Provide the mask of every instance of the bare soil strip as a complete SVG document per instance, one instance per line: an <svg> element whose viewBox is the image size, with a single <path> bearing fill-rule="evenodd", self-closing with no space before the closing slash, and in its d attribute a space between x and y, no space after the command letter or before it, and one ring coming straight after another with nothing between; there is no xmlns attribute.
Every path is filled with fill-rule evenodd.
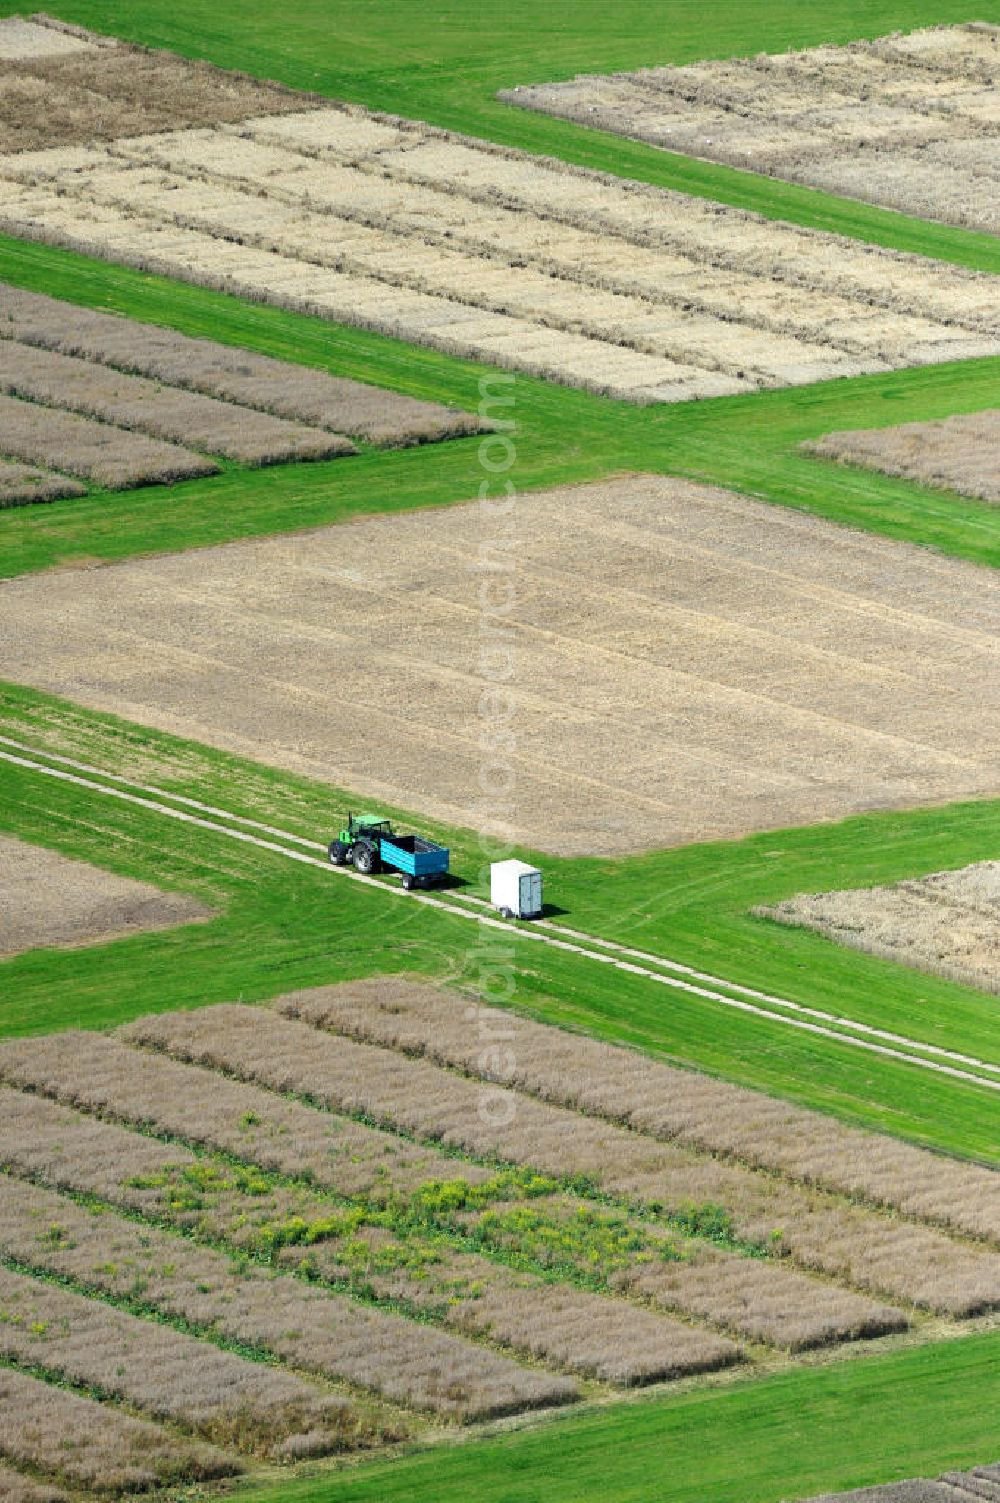
<svg viewBox="0 0 1000 1503"><path fill-rule="evenodd" d="M637 402L682 401L1000 352L995 279L874 248L450 134L418 123L307 100L304 110L253 114L197 128L109 132L107 145L63 142L0 156L4 203L0 223L10 231L495 364ZM99 73L108 58L87 59Z"/></svg>
<svg viewBox="0 0 1000 1503"><path fill-rule="evenodd" d="M246 409L342 435L347 433L382 446L431 442L472 433L488 426L475 415L258 354L80 306L0 283L0 336L142 377L161 384L210 397ZM102 372L91 371L91 381L101 382Z"/></svg>
<svg viewBox="0 0 1000 1503"><path fill-rule="evenodd" d="M500 95L508 102L709 160L775 176L954 225L999 233L997 135L1000 125L996 72L1000 57L1000 28L979 22L779 55L702 62L686 67L663 67L605 76L582 76L567 82L518 87Z"/></svg>
<svg viewBox="0 0 1000 1503"><path fill-rule="evenodd" d="M982 862L957 870L939 872L887 886L797 896L773 907L759 910L761 915L794 926L808 927L839 943L1000 995L1000 862Z"/></svg>
<svg viewBox="0 0 1000 1503"><path fill-rule="evenodd" d="M234 1475L242 1469L239 1463L213 1447L177 1438L157 1426L100 1403L7 1368L0 1368L0 1457L51 1476L55 1481L112 1495L139 1492L165 1484L189 1484Z"/></svg>
<svg viewBox="0 0 1000 1503"><path fill-rule="evenodd" d="M8 16L0 20L0 62L19 62L37 59L70 56L96 50L95 44L83 38L39 23L37 19Z"/></svg>
<svg viewBox="0 0 1000 1503"><path fill-rule="evenodd" d="M140 1408L153 1418L176 1421L213 1443L280 1460L327 1454L369 1443L354 1405L341 1397L325 1394L290 1373L234 1355L156 1321L141 1319L105 1304L0 1266L0 1353L7 1359L46 1372Z"/></svg>
<svg viewBox="0 0 1000 1503"><path fill-rule="evenodd" d="M0 1248L7 1257L40 1271L66 1275L97 1291L130 1299L231 1341L269 1352L297 1369L347 1381L398 1402L457 1420L480 1419L573 1399L577 1392L571 1380L520 1366L507 1357L429 1326L373 1309L253 1263L241 1264L225 1253L144 1222L86 1209L66 1195L4 1175L0 1175ZM59 1232L46 1237L45 1228L55 1226Z"/></svg>
<svg viewBox="0 0 1000 1503"><path fill-rule="evenodd" d="M118 876L88 864L0 834L0 956L46 946L96 943L127 934L169 927L210 917L210 910L192 898Z"/></svg>
<svg viewBox="0 0 1000 1503"><path fill-rule="evenodd" d="M803 446L809 453L968 495L989 502L1000 502L1000 409L954 416L938 421L904 424L888 428L831 433Z"/></svg>
<svg viewBox="0 0 1000 1503"><path fill-rule="evenodd" d="M281 1000L278 1011L334 1033L385 1046L511 1086L559 1105L626 1125L652 1137L669 1140L898 1210L906 1215L1000 1243L1000 1173L972 1164L960 1164L892 1138L856 1130L813 1112L745 1088L654 1061L643 1055L485 1006L477 1006L470 1021L469 999L394 977L308 990ZM992 899L994 944L999 936L1000 862L903 886L905 892L924 889L927 927L937 903L941 930L967 916L950 912L952 892L987 921ZM799 905L820 904L821 898L781 905L792 923ZM876 906L887 890L876 889L870 895ZM850 901L870 894L827 895ZM936 935L929 931L926 945L933 951ZM503 1041L487 1051L484 1038ZM995 947L994 979L1000 986Z"/></svg>
<svg viewBox="0 0 1000 1503"><path fill-rule="evenodd" d="M487 592L500 603L512 586L516 604L504 617L517 663L504 722L516 735L517 838L532 848L589 855L739 835L880 808L904 807L1000 792L1000 709L997 705L996 578L992 572L680 480L640 477L534 495L514 508L515 568ZM482 763L479 741L482 514L472 505L325 528L295 542L259 541L73 574L48 574L0 587L0 622L8 677L182 736L188 736L458 825L467 825Z"/></svg>
<svg viewBox="0 0 1000 1503"><path fill-rule="evenodd" d="M15 459L65 471L110 489L126 489L148 484L163 484L217 473L219 466L210 459L179 446L73 413L6 396L0 396L0 451Z"/></svg>
<svg viewBox="0 0 1000 1503"><path fill-rule="evenodd" d="M937 1230L897 1220L670 1143L657 1142L616 1125L587 1118L504 1087L492 1087L490 1120L484 1120L482 1083L394 1051L323 1034L315 1028L253 1008L228 1005L143 1020L122 1031L130 1040L280 1091L292 1090L331 1111L357 1113L399 1131L483 1158L526 1167L560 1179L580 1175L611 1196L680 1215L691 1205L722 1205L739 1237L788 1253L800 1266L816 1269L866 1290L956 1315L974 1314L1000 1303L1000 1254L956 1243ZM14 1044L0 1051L0 1069L9 1082L41 1088L50 1074ZM71 1100L80 1086L67 1086Z"/></svg>
<svg viewBox="0 0 1000 1503"><path fill-rule="evenodd" d="M50 407L74 411L118 426L254 466L307 459L324 459L356 451L346 438L141 377L113 371L88 361L0 338L0 392Z"/></svg>
<svg viewBox="0 0 1000 1503"><path fill-rule="evenodd" d="M74 479L26 465L0 459L0 507L28 504L38 501L48 501L85 495L86 488Z"/></svg>

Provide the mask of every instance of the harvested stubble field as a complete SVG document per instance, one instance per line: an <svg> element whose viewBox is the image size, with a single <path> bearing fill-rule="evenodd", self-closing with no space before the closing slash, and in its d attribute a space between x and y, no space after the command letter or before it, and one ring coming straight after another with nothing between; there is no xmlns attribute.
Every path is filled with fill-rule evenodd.
<svg viewBox="0 0 1000 1503"><path fill-rule="evenodd" d="M29 466L0 459L0 508L85 495L85 487L70 478Z"/></svg>
<svg viewBox="0 0 1000 1503"><path fill-rule="evenodd" d="M54 143L0 157L4 201L0 222L6 230L477 359L641 403L718 396L987 354L1000 350L995 278L883 250L458 136L410 121L307 100L302 113L259 112L194 129L112 133L107 145ZM97 69L116 53L87 60Z"/></svg>
<svg viewBox="0 0 1000 1503"><path fill-rule="evenodd" d="M953 1315L968 1316L1000 1305L1000 1255L990 1249L961 1243L928 1226L870 1210L841 1197L797 1184L543 1102L505 1087L494 1087L489 1121L482 1111L482 1082L396 1051L327 1034L320 1028L258 1009L229 1005L141 1020L122 1031L126 1040L282 1092L292 1092L331 1112L357 1114L396 1131L486 1160L588 1185L615 1199L683 1219L695 1206L720 1206L731 1238L787 1256L797 1264L878 1294ZM27 1047L11 1043L0 1051L0 1079L100 1109L101 1084L88 1084L71 1047L52 1046L44 1060Z"/></svg>
<svg viewBox="0 0 1000 1503"><path fill-rule="evenodd" d="M203 904L182 894L165 892L145 883L123 878L81 861L68 859L55 852L0 834L0 957L44 946L91 944L132 933L168 927L211 917L210 912Z"/></svg>
<svg viewBox="0 0 1000 1503"><path fill-rule="evenodd" d="M472 414L284 361L73 304L0 283L0 338L82 359L174 389L199 393L233 407L245 417L265 414L338 435L348 434L383 447L431 442L473 433L489 426ZM98 384L103 373L93 370L90 380Z"/></svg>
<svg viewBox="0 0 1000 1503"><path fill-rule="evenodd" d="M1000 1463L977 1466L966 1472L946 1471L936 1480L921 1478L908 1479L900 1482L862 1488L843 1493L819 1495L810 1503L975 1503L975 1499L995 1503L1000 1497Z"/></svg>
<svg viewBox="0 0 1000 1503"><path fill-rule="evenodd" d="M1000 234L1000 169L996 152L1000 107L995 78L1000 61L1000 27L974 22L803 51L649 69L518 88L501 93L505 101L704 159L767 174L949 224Z"/></svg>
<svg viewBox="0 0 1000 1503"><path fill-rule="evenodd" d="M939 488L945 488L989 502L1000 502L1000 409L976 413L958 414L939 421L909 423L886 428L831 433L802 446L807 452L847 464L857 465Z"/></svg>
<svg viewBox="0 0 1000 1503"><path fill-rule="evenodd" d="M251 465L322 459L354 452L354 446L344 437L141 377L9 339L0 339L0 392L51 408L66 409L127 429Z"/></svg>
<svg viewBox="0 0 1000 1503"><path fill-rule="evenodd" d="M807 927L852 948L1000 994L1000 862L991 861L902 881L889 886L802 895L757 911L761 916L794 926Z"/></svg>
<svg viewBox="0 0 1000 1503"><path fill-rule="evenodd" d="M143 485L163 484L217 473L218 467L212 460L173 443L166 442L111 424L18 398L0 395L0 451L14 459L68 472L110 489L127 489Z"/></svg>
<svg viewBox="0 0 1000 1503"><path fill-rule="evenodd" d="M636 477L535 495L517 510L517 612L509 633L518 668L503 719L517 730L517 839L555 853L595 855L737 835L885 808L997 794L1000 712L996 705L996 573L681 480ZM296 543L266 541L9 582L0 591L0 621L8 677L113 713L462 825L479 775L482 516L474 504L325 528ZM344 561L365 558L364 578ZM398 749L385 759L386 736Z"/></svg>

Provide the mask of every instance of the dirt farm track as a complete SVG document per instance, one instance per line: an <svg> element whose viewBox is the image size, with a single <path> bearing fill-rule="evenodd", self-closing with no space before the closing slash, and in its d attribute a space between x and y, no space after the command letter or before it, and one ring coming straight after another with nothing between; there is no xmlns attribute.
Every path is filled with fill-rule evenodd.
<svg viewBox="0 0 1000 1503"><path fill-rule="evenodd" d="M519 837L553 853L617 852L812 822L870 808L901 807L999 791L1000 714L985 687L996 675L994 574L687 482L639 477L522 497L517 504L513 576L518 611L510 658ZM364 520L299 536L11 582L0 589L0 621L10 677L109 711L462 825L473 822L483 720L481 565L491 535L477 504L437 512Z"/></svg>

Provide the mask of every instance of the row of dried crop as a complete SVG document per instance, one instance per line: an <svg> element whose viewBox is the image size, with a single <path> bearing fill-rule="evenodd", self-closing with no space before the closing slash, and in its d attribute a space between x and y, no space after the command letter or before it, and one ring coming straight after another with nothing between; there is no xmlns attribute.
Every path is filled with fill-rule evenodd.
<svg viewBox="0 0 1000 1503"><path fill-rule="evenodd" d="M949 1227L964 1234L1000 1242L1000 1174L972 1163L959 1164L891 1137L858 1130L780 1099L653 1060L647 1056L486 1006L477 1007L471 1023L467 999L394 977L299 993L278 1003L281 1013L333 1032L428 1058L471 1074L489 1076L550 1102L628 1126L658 1139L669 1140ZM483 1039L498 1040L496 1051L485 1049Z"/></svg>
<svg viewBox="0 0 1000 1503"><path fill-rule="evenodd" d="M255 1176L253 1200L246 1200L244 1177L219 1174L178 1146L152 1145L108 1125L77 1121L70 1150L64 1114L34 1097L6 1097L10 1163L23 1173L61 1176L59 1181L211 1237L274 1254L282 1265L301 1266L333 1283L409 1307L451 1325L606 1381L632 1383L727 1359L734 1354L714 1339L573 1287L562 1291L557 1312L551 1285L533 1272L637 1296L661 1311L678 1311L743 1337L793 1350L897 1328L906 1321L900 1312L781 1265L626 1223L574 1198L547 1193L544 1182L509 1180L439 1154L416 1179L411 1156L430 1157L403 1141L399 1168L380 1153L385 1134L224 1078L215 1081L207 1108L203 1072L90 1035L46 1041L28 1069L7 1061L10 1078L90 1110L101 1109L130 1124L152 1119L157 1130L238 1156L247 1165L261 1162L352 1199L362 1214L346 1216L303 1187L275 1187Z"/></svg>
<svg viewBox="0 0 1000 1503"><path fill-rule="evenodd" d="M137 1313L154 1312L182 1322L196 1333L253 1349L301 1369L372 1391L394 1402L455 1419L477 1419L570 1400L577 1394L570 1380L521 1366L485 1348L391 1313L364 1306L304 1282L144 1221L120 1216L107 1209L91 1210L70 1196L2 1174L0 1178L0 1254L26 1268L71 1279L83 1290L120 1298Z"/></svg>
<svg viewBox="0 0 1000 1503"><path fill-rule="evenodd" d="M281 1091L295 1091L333 1112L349 1112L481 1158L527 1167L563 1179L575 1176L620 1199L682 1215L689 1206L710 1203L723 1207L738 1238L770 1246L798 1262L868 1290L959 1316L995 1307L1000 1296L1000 1254L955 1242L935 1229L885 1215L811 1188L796 1185L674 1142L660 1141L501 1086L493 1087L496 1112L482 1112L483 1085L424 1060L317 1031L315 1027L248 1007L223 1006L143 1020L124 1031L128 1039ZM0 1053L0 1069L9 1078L45 1077L45 1072L30 1062L30 1051L13 1044ZM21 1050L14 1066L10 1049Z"/></svg>
<svg viewBox="0 0 1000 1503"><path fill-rule="evenodd" d="M27 504L37 501L47 501L84 495L85 488L72 479L27 465L0 459L0 507Z"/></svg>
<svg viewBox="0 0 1000 1503"><path fill-rule="evenodd" d="M475 431L482 425L474 415L242 349L237 349L8 286L0 286L0 336L81 359L262 413L342 434L349 434L379 445L401 445L434 441Z"/></svg>
<svg viewBox="0 0 1000 1503"><path fill-rule="evenodd" d="M956 414L943 420L903 424L887 428L833 432L803 446L807 451L818 456L868 468L935 487L946 488L990 502L1000 502L1000 409L968 414Z"/></svg>
<svg viewBox="0 0 1000 1503"><path fill-rule="evenodd" d="M288 1372L226 1351L159 1321L138 1317L108 1304L0 1265L0 1357L135 1407L154 1419L170 1421L221 1447L284 1460L356 1449L386 1438L350 1400L323 1391Z"/></svg>

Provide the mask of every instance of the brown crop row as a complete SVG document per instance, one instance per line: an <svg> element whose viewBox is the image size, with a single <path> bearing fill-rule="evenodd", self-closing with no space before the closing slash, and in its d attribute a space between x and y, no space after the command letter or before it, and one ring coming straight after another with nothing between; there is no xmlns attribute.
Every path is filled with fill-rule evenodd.
<svg viewBox="0 0 1000 1503"><path fill-rule="evenodd" d="M25 290L0 285L0 332L28 344L61 352L259 411L343 434L350 433L382 446L436 441L477 431L482 425L474 415L248 351L69 304Z"/></svg>
<svg viewBox="0 0 1000 1503"><path fill-rule="evenodd" d="M152 1320L145 1319L0 1266L0 1354L17 1363L50 1373L142 1409L152 1418L176 1421L218 1445L286 1459L325 1454L371 1444L373 1437L361 1421L360 1412L345 1398L324 1394L293 1375L261 1363L254 1363Z"/></svg>
<svg viewBox="0 0 1000 1503"><path fill-rule="evenodd" d="M0 1503L66 1503L65 1495L55 1488L0 1463Z"/></svg>
<svg viewBox="0 0 1000 1503"><path fill-rule="evenodd" d="M551 1285L473 1255L397 1234L387 1240L374 1224L328 1232L310 1247L306 1262L326 1278L368 1290L384 1300L401 1300L461 1330L473 1330L518 1349L526 1331L532 1332L527 1350L607 1381L643 1381L677 1372L682 1363L705 1365L732 1355L724 1345L576 1290L563 1292L562 1322L552 1319ZM204 1074L164 1058L139 1054L93 1033L50 1049L39 1042L43 1055L19 1080L132 1123L152 1119L158 1131L192 1137L250 1162L275 1162L267 1142L285 1143L279 1166L290 1174L308 1171L317 1184L382 1205L389 1194L406 1205L408 1193L443 1181L481 1183L485 1172L453 1158L443 1159L400 1141L400 1149L422 1157L425 1173L397 1176L390 1162L359 1179L352 1160L365 1162L370 1143L387 1136L353 1123L337 1124L361 1152L329 1149L334 1128L328 1115L224 1078L212 1082L215 1111L207 1111ZM73 1151L68 1148L65 1115L38 1098L5 1094L9 1163L21 1173L44 1176L184 1226L249 1247L266 1245L270 1230L295 1218L321 1228L331 1208L306 1191L258 1187L250 1203L224 1175L205 1178L190 1153L176 1145L150 1144L106 1123L76 1122ZM899 1311L807 1277L774 1261L752 1260L681 1241L680 1262L664 1261L658 1242L646 1235L611 1287L637 1291L655 1307L701 1318L741 1335L792 1350L899 1327L906 1321ZM530 1203L581 1275L593 1275L584 1250L556 1239L586 1207L574 1199L534 1196ZM521 1261L533 1257L530 1239L499 1235L480 1244L513 1251ZM189 1209L185 1209L185 1169L196 1176L199 1194ZM323 1134L328 1145L324 1165L321 1151L297 1151ZM630 1357L624 1364L618 1354L622 1330L628 1330ZM303 1258L295 1245L279 1255L293 1267ZM463 1232L475 1230L476 1218L467 1212L457 1222ZM100 1083L87 1092L86 1079Z"/></svg>
<svg viewBox="0 0 1000 1503"><path fill-rule="evenodd" d="M470 1005L467 999L395 977L297 993L278 1004L282 1014L361 1041L384 1045L514 1087L551 1102L626 1125L653 1138L672 1140L872 1202L1000 1243L1000 1174L974 1164L960 1164L892 1138L855 1129L779 1099L651 1060L647 1056L526 1019L500 1009ZM929 953L956 915L948 910L949 893L978 896L986 906L997 891L1000 863L968 869L968 880L925 879L932 885L904 883L901 893L926 891L925 920ZM821 899L793 900L776 911L793 922L808 922L811 903L819 919L830 913L822 904L836 903L844 928L860 919L857 903L870 896L874 913L885 900L885 888L870 893L827 894ZM943 904L936 933L929 928L935 903Z"/></svg>
<svg viewBox="0 0 1000 1503"><path fill-rule="evenodd" d="M875 1291L955 1314L971 1314L1000 1304L1000 1255L963 1246L932 1229L892 1219L667 1142L657 1141L499 1086L491 1088L491 1110L483 1112L483 1085L424 1061L340 1037L332 1038L307 1025L247 1007L223 1006L141 1020L123 1031L126 1038L282 1091L300 1092L329 1110L354 1112L433 1141L560 1177L585 1176L610 1195L677 1212L706 1202L724 1206L740 1236L784 1250L798 1262ZM28 1047L13 1044L0 1051L0 1073L13 1080L46 1073L31 1063Z"/></svg>
<svg viewBox="0 0 1000 1503"><path fill-rule="evenodd" d="M89 1288L129 1299L237 1343L252 1345L304 1370L343 1380L401 1403L464 1421L572 1400L577 1392L569 1380L525 1368L485 1348L392 1314L359 1306L342 1297L253 1264L238 1267L228 1255L152 1225L86 1209L69 1197L40 1186L24 1184L6 1174L0 1176L0 1250L25 1265L71 1277Z"/></svg>
<svg viewBox="0 0 1000 1503"><path fill-rule="evenodd" d="M788 924L811 928L838 943L995 993L1000 993L1000 942L997 931L997 907L1000 902L1000 862L982 862L954 871L940 872L882 887L837 891L795 897L773 907L759 910L761 915Z"/></svg>
<svg viewBox="0 0 1000 1503"><path fill-rule="evenodd" d="M887 428L830 433L803 446L808 452L848 464L858 465L935 487L946 488L990 502L1000 502L1000 409L968 414L958 414L943 420L903 424Z"/></svg>
<svg viewBox="0 0 1000 1503"><path fill-rule="evenodd" d="M183 448L105 423L7 396L0 396L0 447L7 455L25 462L63 470L114 490L215 474L219 467L211 460Z"/></svg>
<svg viewBox="0 0 1000 1503"><path fill-rule="evenodd" d="M0 508L85 495L85 488L73 479L29 466L0 459Z"/></svg>
<svg viewBox="0 0 1000 1503"><path fill-rule="evenodd" d="M571 1287L555 1293L548 1281L422 1237L418 1229L389 1229L343 1214L343 1209L304 1189L269 1185L257 1175L233 1175L224 1161L199 1159L177 1144L150 1143L108 1123L67 1117L64 1109L42 1099L5 1093L5 1161L10 1169L72 1190L93 1192L117 1205L217 1242L269 1253L280 1266L307 1268L311 1276L410 1308L465 1333L474 1333L580 1373L614 1383L633 1384L714 1368L736 1359L731 1343L646 1310ZM823 1337L828 1338L838 1319L850 1338L860 1322L896 1329L901 1317L865 1302L827 1301L820 1298ZM110 1111L115 1107L114 1078L101 1084ZM189 1108L197 1112L197 1092L205 1086L195 1078ZM296 1225L303 1230L283 1246L283 1236ZM153 1123L160 1129L163 1119L153 1110Z"/></svg>
<svg viewBox="0 0 1000 1503"><path fill-rule="evenodd" d="M241 1470L238 1461L209 1446L176 1438L156 1425L132 1417L104 1403L89 1399L7 1368L0 1368L0 1458L51 1475L56 1481L106 1494L135 1493L163 1484L188 1484L232 1475Z"/></svg>
<svg viewBox="0 0 1000 1503"><path fill-rule="evenodd" d="M254 466L304 459L320 459L356 452L347 438L185 390L166 386L143 377L113 371L86 360L0 338L0 392L53 408L67 409L120 427Z"/></svg>

